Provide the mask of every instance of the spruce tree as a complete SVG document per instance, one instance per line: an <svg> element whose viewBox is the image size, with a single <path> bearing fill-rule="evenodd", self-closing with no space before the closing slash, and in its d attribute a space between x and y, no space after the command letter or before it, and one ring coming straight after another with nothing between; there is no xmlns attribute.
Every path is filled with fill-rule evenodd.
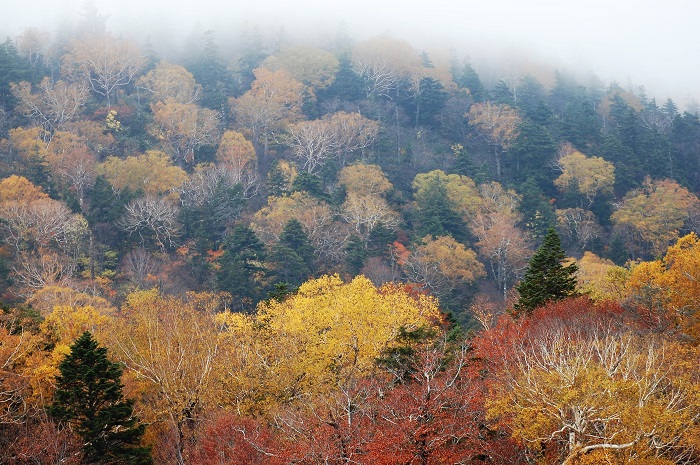
<svg viewBox="0 0 700 465"><path fill-rule="evenodd" d="M302 191L316 198L327 202L331 200L329 195L324 191L322 178L314 174L302 171L295 177L291 187L291 192Z"/></svg>
<svg viewBox="0 0 700 465"><path fill-rule="evenodd" d="M99 346L87 330L71 346L71 351L59 365L60 375L56 377L56 389L49 413L56 420L70 424L72 428L83 440L84 463L93 464L131 464L140 465L152 463L149 449L139 445L145 428L133 414L133 400L125 399L122 392L123 386L121 382L122 368L118 363L110 362L107 357L107 349Z"/></svg>
<svg viewBox="0 0 700 465"><path fill-rule="evenodd" d="M576 273L578 268L575 262L565 267L561 263L566 257L562 248L560 238L554 229L550 228L545 236L542 244L537 250L530 261L523 280L515 287L520 295L519 299L514 308L516 315L529 314L535 309L548 302L560 300L577 294L576 287Z"/></svg>

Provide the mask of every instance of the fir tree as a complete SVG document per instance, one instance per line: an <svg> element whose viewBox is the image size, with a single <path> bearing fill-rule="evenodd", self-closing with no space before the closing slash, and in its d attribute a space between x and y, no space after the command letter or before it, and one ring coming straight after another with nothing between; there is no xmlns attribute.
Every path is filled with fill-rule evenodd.
<svg viewBox="0 0 700 465"><path fill-rule="evenodd" d="M427 77L420 80L418 90L411 102L409 101L406 109L415 116L415 126L424 125L436 127L436 118L444 107L447 101L448 95L443 86L437 79Z"/></svg>
<svg viewBox="0 0 700 465"><path fill-rule="evenodd" d="M296 219L291 219L286 224L277 244L272 249L270 258L275 264L274 278L279 282L288 284L296 288L313 275L314 249L310 242L308 237L304 231L301 223Z"/></svg>
<svg viewBox="0 0 700 465"><path fill-rule="evenodd" d="M526 120L520 125L519 132L512 146L505 155L510 169L509 175L514 181L521 182L531 177L535 178L541 186L552 185L553 178L547 168L551 160L556 157L557 145L549 130L544 126Z"/></svg>
<svg viewBox="0 0 700 465"><path fill-rule="evenodd" d="M339 57L339 64L338 71L332 84L326 89L319 90L318 97L320 101L329 101L335 98L350 102L354 102L360 100L365 97L364 90L364 82L362 78L353 68L352 61L349 55L346 53Z"/></svg>
<svg viewBox="0 0 700 465"><path fill-rule="evenodd" d="M277 160L268 173L267 182L268 195L278 197L289 193L290 184L289 173L284 170L280 167L279 160Z"/></svg>
<svg viewBox="0 0 700 465"><path fill-rule="evenodd" d="M327 202L331 200L329 195L324 191L322 178L314 174L303 171L302 170L294 179L292 183L291 190L292 192L301 191L305 192L314 197L320 200Z"/></svg>
<svg viewBox="0 0 700 465"><path fill-rule="evenodd" d="M471 96L475 102L480 102L484 101L486 92L480 79L477 73L468 61L465 61L461 69L457 75L455 81L459 87L468 89Z"/></svg>
<svg viewBox="0 0 700 465"><path fill-rule="evenodd" d="M424 237L429 234L435 237L450 235L460 242L466 242L467 238L466 233L467 229L461 217L456 211L454 203L449 199L445 185L436 177L429 180L427 188L422 191L417 193L415 197L417 208L415 214L416 228L418 237Z"/></svg>
<svg viewBox="0 0 700 465"><path fill-rule="evenodd" d="M518 208L523 216L523 224L534 238L540 239L544 237L557 221L555 210L538 185L536 179L531 177L519 186L518 191L521 196L521 201Z"/></svg>
<svg viewBox="0 0 700 465"><path fill-rule="evenodd" d="M535 309L551 301L555 301L576 295L576 274L578 266L574 263L564 267L561 262L566 258L562 248L560 238L554 229L550 228L545 236L542 244L537 250L530 261L523 280L515 287L520 295L519 299L514 308L516 315L529 314Z"/></svg>
<svg viewBox="0 0 700 465"><path fill-rule="evenodd" d="M149 449L139 445L145 429L133 414L133 400L125 399L122 392L123 386L121 382L122 368L118 363L110 362L106 356L107 349L99 346L87 330L75 342L71 347L71 351L59 365L60 374L56 379L56 390L54 394L53 404L48 408L53 419L70 424L72 428L83 440L84 463L93 464L148 464L152 462Z"/></svg>
<svg viewBox="0 0 700 465"><path fill-rule="evenodd" d="M302 224L295 218L291 218L285 225L283 231L279 237L279 243L284 246L294 251L306 264L310 269L313 267L314 255L314 248L310 241L308 236L304 230Z"/></svg>
<svg viewBox="0 0 700 465"><path fill-rule="evenodd" d="M24 81L37 82L33 75L30 63L20 55L14 44L8 37L5 42L0 44L0 107L4 106L10 109L16 104L16 100L10 90L10 83Z"/></svg>
<svg viewBox="0 0 700 465"><path fill-rule="evenodd" d="M368 254L365 244L359 236L351 235L345 247L346 257L346 266L349 273L353 276L360 274Z"/></svg>
<svg viewBox="0 0 700 465"><path fill-rule="evenodd" d="M264 245L249 226L242 224L235 226L231 234L224 242L224 253L219 261L219 268L217 276L218 289L230 293L240 307L238 309L242 311L253 310L264 293L257 279L265 275L265 269L261 263L266 259Z"/></svg>

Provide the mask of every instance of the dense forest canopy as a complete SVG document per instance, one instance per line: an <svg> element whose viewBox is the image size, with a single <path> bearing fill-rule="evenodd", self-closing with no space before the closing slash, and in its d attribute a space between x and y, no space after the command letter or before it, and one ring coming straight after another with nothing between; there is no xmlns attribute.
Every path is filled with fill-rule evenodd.
<svg viewBox="0 0 700 465"><path fill-rule="evenodd" d="M52 31L29 25L0 46L0 463L129 463L128 455L146 463L422 463L697 464L700 405L698 371L700 275L700 106L651 97L644 87L602 82L531 60L489 70L452 48L419 48L408 39L386 33L357 39L345 30L316 43L250 26L236 31L197 31L168 53L149 40L109 29L109 17L87 3L77 24ZM98 399L107 399L83 417L75 377ZM116 425L104 432L91 415ZM104 459L91 443L115 455ZM92 364L110 368L101 376Z"/></svg>

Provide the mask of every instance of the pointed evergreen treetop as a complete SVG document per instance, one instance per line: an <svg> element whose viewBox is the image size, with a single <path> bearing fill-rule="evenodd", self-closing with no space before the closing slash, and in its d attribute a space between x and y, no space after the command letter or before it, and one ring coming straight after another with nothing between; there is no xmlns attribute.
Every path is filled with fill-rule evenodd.
<svg viewBox="0 0 700 465"><path fill-rule="evenodd" d="M219 260L219 268L217 272L217 285L219 290L230 293L234 301L240 304L239 311L252 311L262 296L262 292L259 278L267 273L262 263L267 258L264 244L260 240L251 227L245 224L238 224L233 229L231 233L224 243L224 253Z"/></svg>
<svg viewBox="0 0 700 465"><path fill-rule="evenodd" d="M460 88L465 88L469 90L470 94L475 102L480 102L484 101L486 94L484 87L477 73L470 63L471 62L465 60L461 70L457 75L455 81Z"/></svg>
<svg viewBox="0 0 700 465"><path fill-rule="evenodd" d="M555 301L576 295L576 274L578 266L574 263L563 267L562 262L566 257L561 245L560 237L553 228L550 228L545 236L542 244L537 250L530 261L523 280L516 287L520 295L519 299L514 308L516 315L529 314L535 309L551 301Z"/></svg>
<svg viewBox="0 0 700 465"><path fill-rule="evenodd" d="M314 259L314 248L310 241L308 236L304 230L301 222L295 218L291 218L285 225L283 231L279 237L279 243L297 253L302 260L310 266Z"/></svg>
<svg viewBox="0 0 700 465"><path fill-rule="evenodd" d="M53 404L49 408L49 413L56 420L71 424L73 429L83 440L84 463L95 464L126 464L143 465L152 463L149 449L139 445L146 427L138 423L137 418L133 416L133 400L125 399L122 392L123 386L121 382L122 368L120 364L108 361L107 349L99 346L87 330L71 345L71 351L59 365L60 375L56 377L56 390L54 394Z"/></svg>

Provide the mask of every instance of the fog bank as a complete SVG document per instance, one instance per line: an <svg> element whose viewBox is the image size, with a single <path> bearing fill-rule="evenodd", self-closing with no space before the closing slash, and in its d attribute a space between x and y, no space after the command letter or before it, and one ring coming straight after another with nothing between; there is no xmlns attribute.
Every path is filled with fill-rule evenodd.
<svg viewBox="0 0 700 465"><path fill-rule="evenodd" d="M108 15L107 26L109 30L150 38L165 50L176 49L195 30L215 30L220 41L239 38L244 27L258 25L262 31L277 31L283 25L285 34L294 39L302 35L310 42L324 40L335 35L343 24L352 38L358 40L381 33L388 33L411 42L418 48L440 47L453 49L461 56L469 56L479 71L504 61L537 61L581 75L591 72L607 83L617 81L624 87L645 86L648 94L662 101L671 96L682 109L689 99L700 100L700 34L697 21L700 16L700 2L689 0L652 1L604 0L569 1L555 0L493 0L489 2L468 0L401 1L397 0L259 0L252 2L237 0L226 2L211 0L172 4L161 0L94 0L94 4L102 15ZM27 27L39 27L52 31L75 23L86 3L81 0L6 0L1 8L0 34L13 37Z"/></svg>

